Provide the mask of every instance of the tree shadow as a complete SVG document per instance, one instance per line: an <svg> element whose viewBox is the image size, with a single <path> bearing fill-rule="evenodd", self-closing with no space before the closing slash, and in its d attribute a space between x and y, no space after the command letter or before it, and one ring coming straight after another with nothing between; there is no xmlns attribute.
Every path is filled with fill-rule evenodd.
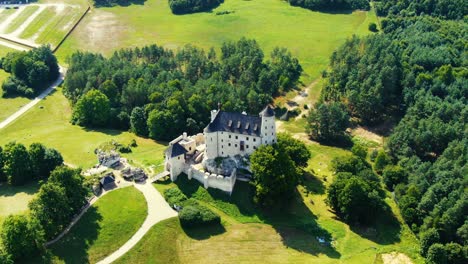
<svg viewBox="0 0 468 264"><path fill-rule="evenodd" d="M101 227L99 223L102 219L102 217L96 209L96 207L91 206L79 221L70 231L70 232L55 244L51 246L50 250L61 260L62 260L66 263L89 263L88 256L88 249L98 237L98 234Z"/></svg>
<svg viewBox="0 0 468 264"><path fill-rule="evenodd" d="M94 0L94 6L98 8L103 7L111 7L116 6L127 7L131 5L144 5L146 1L147 0L117 0L113 1L105 0Z"/></svg>
<svg viewBox="0 0 468 264"><path fill-rule="evenodd" d="M219 224L215 224L217 225L211 225L199 227L192 227L190 228L181 226L186 235L187 235L191 238L197 240L203 240L208 239L214 236L216 236L222 234L226 232L226 230L223 225Z"/></svg>
<svg viewBox="0 0 468 264"><path fill-rule="evenodd" d="M0 197L7 197L14 196L20 193L24 193L30 195L37 193L40 187L40 185L37 181L33 181L21 186L11 186L6 184L8 183L4 182L0 183Z"/></svg>
<svg viewBox="0 0 468 264"><path fill-rule="evenodd" d="M311 173L307 171L303 171L303 176L304 180L302 184L308 192L315 194L325 194L325 187L322 181L318 177Z"/></svg>
<svg viewBox="0 0 468 264"><path fill-rule="evenodd" d="M101 133L110 136L117 136L122 134L123 132L123 131L115 129L109 129L99 128L85 127L81 127L84 131L88 132L92 132Z"/></svg>
<svg viewBox="0 0 468 264"><path fill-rule="evenodd" d="M317 222L317 216L313 214L305 204L300 194L295 191L294 198L287 205L266 209L262 209L256 206L253 200L255 189L253 185L245 182L237 182L233 192L231 195L225 192L215 189L210 188L206 191L203 187L196 179L188 180L187 175L181 174L175 183L178 187L187 197L202 200L231 216L237 213L241 214L233 217L252 217L257 216L261 222L272 226L281 237L284 246L302 252L313 255L324 254L331 258L338 258L342 255L332 246L331 242L333 241L331 233L320 226ZM218 230L216 229L208 231L202 230L201 233L192 233L195 231L186 231L189 236L193 237L201 236L204 232L217 234L225 229ZM314 189L317 193L324 192L324 186ZM311 181L309 188L311 188L315 181ZM207 235L201 237L202 239L209 238Z"/></svg>
<svg viewBox="0 0 468 264"><path fill-rule="evenodd" d="M381 212L375 220L373 224L367 226L357 225L350 225L350 229L357 234L362 237L381 245L387 245L396 243L401 241L400 234L401 236L401 224L390 209L388 206L386 209Z"/></svg>

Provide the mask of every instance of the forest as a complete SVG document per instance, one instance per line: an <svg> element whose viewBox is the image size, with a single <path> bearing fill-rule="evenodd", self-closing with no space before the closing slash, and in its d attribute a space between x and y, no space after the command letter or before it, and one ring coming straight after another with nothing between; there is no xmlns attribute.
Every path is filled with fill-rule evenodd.
<svg viewBox="0 0 468 264"><path fill-rule="evenodd" d="M294 6L298 6L309 9L315 11L330 11L330 12L334 11L355 10L369 10L370 6L368 0L289 0L290 5Z"/></svg>
<svg viewBox="0 0 468 264"><path fill-rule="evenodd" d="M461 0L433 0L429 1L423 0L382 0L375 3L376 12L380 16L394 15L405 16L423 15L424 14L447 19L461 19L468 14L468 5L467 1Z"/></svg>
<svg viewBox="0 0 468 264"><path fill-rule="evenodd" d="M243 38L236 42L223 43L219 56L212 48L207 52L193 46L186 46L175 53L154 45L141 48L125 49L115 52L109 59L98 54L78 52L71 56L69 68L65 81L64 93L73 105L72 123L83 126L125 129L130 129L137 134L159 140L168 140L183 132L198 133L208 124L210 117L209 111L216 108L220 102L222 110L256 114L276 96L295 87L303 70L299 63L285 48L275 48L267 59L256 41Z"/></svg>
<svg viewBox="0 0 468 264"><path fill-rule="evenodd" d="M333 104L340 104L356 123L372 126L390 120L396 120L397 123L386 143L385 150L377 157L375 170L383 175L387 187L393 192L404 219L415 233L419 236L421 244L421 253L429 263L462 263L466 258L468 235L468 205L466 180L468 155L467 127L468 121L468 63L466 55L467 39L466 22L443 20L429 16L393 17L382 21L382 33L363 38L353 37L332 54L329 71L323 73L326 78L325 85L316 109L338 109L334 111L340 113L340 107L332 108ZM313 121L312 129L320 118L308 118ZM320 111L311 112L320 116Z"/></svg>

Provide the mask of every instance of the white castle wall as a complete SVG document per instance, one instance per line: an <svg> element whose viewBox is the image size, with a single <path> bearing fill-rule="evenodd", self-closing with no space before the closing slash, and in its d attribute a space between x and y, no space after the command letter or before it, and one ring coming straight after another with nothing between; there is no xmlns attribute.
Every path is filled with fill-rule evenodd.
<svg viewBox="0 0 468 264"><path fill-rule="evenodd" d="M219 189L226 192L232 193L236 180L236 168L229 177L215 174L211 174L208 172L203 172L197 169L193 166L189 166L191 167L187 169L186 174L188 175L188 179L195 179L203 184L206 189L211 188L209 187Z"/></svg>

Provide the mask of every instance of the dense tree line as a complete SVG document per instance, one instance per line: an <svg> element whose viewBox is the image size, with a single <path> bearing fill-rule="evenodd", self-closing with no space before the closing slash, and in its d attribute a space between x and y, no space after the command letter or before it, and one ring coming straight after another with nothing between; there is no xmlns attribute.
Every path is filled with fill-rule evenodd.
<svg viewBox="0 0 468 264"><path fill-rule="evenodd" d="M207 11L217 7L222 3L225 1L223 0L168 0L170 8L174 14L184 14L200 12Z"/></svg>
<svg viewBox="0 0 468 264"><path fill-rule="evenodd" d="M139 135L148 136L155 139L167 140L184 131L191 133L198 133L206 126L210 118L210 110L217 108L218 103L222 104L222 110L231 111L257 113L268 103L272 101L272 97L293 88L297 83L302 72L300 64L286 49L276 48L271 54L269 60L265 60L263 52L255 40L242 39L236 42L230 42L222 44L220 58L212 48L207 54L204 50L191 46L185 46L176 53L154 45L141 48L120 50L116 52L109 59L97 54L78 52L71 56L70 65L65 82L64 93L73 105L73 123L89 127L110 127L122 129L130 129Z"/></svg>
<svg viewBox="0 0 468 264"><path fill-rule="evenodd" d="M4 148L0 147L0 182L8 182L8 184L16 186L25 184L33 180L47 179L52 171L58 166L62 165L63 159L60 153L54 149L45 147L44 145L37 143L30 144L29 150L21 143L12 142L7 144Z"/></svg>
<svg viewBox="0 0 468 264"><path fill-rule="evenodd" d="M94 0L94 5L97 7L110 7L119 5L120 6L128 6L132 4L142 4L147 0Z"/></svg>
<svg viewBox="0 0 468 264"><path fill-rule="evenodd" d="M30 97L41 91L43 89L49 84L57 79L59 75L59 68L56 57L53 54L49 46L44 46L25 52L13 52L9 53L0 60L0 68L6 72L12 74L2 83L3 97L20 95Z"/></svg>
<svg viewBox="0 0 468 264"><path fill-rule="evenodd" d="M44 242L53 238L69 224L72 218L86 202L86 198L88 194L88 189L84 187L83 180L79 170L71 169L63 166L59 166L53 171L46 183L41 186L37 195L30 203L28 207L30 212L28 215L11 215L6 218L2 225L0 238L0 263L20 263L25 259L35 255L45 253Z"/></svg>
<svg viewBox="0 0 468 264"><path fill-rule="evenodd" d="M424 14L449 19L461 19L468 14L468 5L467 1L461 0L433 0L429 1L425 0L381 0L375 3L376 11L379 16L397 15L402 16L407 16L422 15Z"/></svg>
<svg viewBox="0 0 468 264"><path fill-rule="evenodd" d="M293 6L298 6L306 8L311 10L318 11L334 11L351 10L355 10L359 9L364 10L369 10L370 6L368 0L289 0L289 3Z"/></svg>
<svg viewBox="0 0 468 264"><path fill-rule="evenodd" d="M401 210L402 216L412 229L419 234L421 241L421 252L429 263L457 263L466 258L468 235L466 164L468 160L467 121L468 106L467 101L468 74L466 53L467 39L466 22L442 20L428 16L419 17L396 17L382 21L383 33L363 38L352 37L331 56L331 69L327 74L326 84L322 92L322 105L337 102L344 104L348 113L362 123L371 125L393 118L400 120L386 143L386 150L378 153L375 158L374 170L382 175L386 186L395 192L395 198Z"/></svg>

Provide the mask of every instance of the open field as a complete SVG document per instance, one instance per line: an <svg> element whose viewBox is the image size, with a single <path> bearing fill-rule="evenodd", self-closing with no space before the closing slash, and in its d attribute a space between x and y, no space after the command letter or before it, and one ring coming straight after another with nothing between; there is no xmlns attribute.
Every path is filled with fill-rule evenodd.
<svg viewBox="0 0 468 264"><path fill-rule="evenodd" d="M70 231L70 232L50 248L47 262L54 263L95 263L119 248L136 232L143 222L147 213L147 205L143 195L134 186L121 189L115 190L105 195L92 206L80 220ZM36 260L31 263L37 263Z"/></svg>
<svg viewBox="0 0 468 264"><path fill-rule="evenodd" d="M0 32L4 37L18 41L30 45L50 44L51 46L55 47L71 29L85 11L87 6L86 0L64 1L51 1L42 1L27 5L20 5L18 9L0 9L0 15L3 19L0 20Z"/></svg>
<svg viewBox="0 0 468 264"><path fill-rule="evenodd" d="M2 70L0 70L0 120L2 121L15 112L20 109L23 105L27 104L30 100L30 99L24 97L6 98L1 97L2 92L1 85L3 82L8 76L8 74Z"/></svg>
<svg viewBox="0 0 468 264"><path fill-rule="evenodd" d="M194 180L189 181L182 175L176 183L164 182L155 184L156 188L162 192L166 189L177 186L187 195L193 198L221 215L223 226L219 227L186 230L181 227L177 218L170 219L155 225L139 244L116 263L266 263L373 263L379 259L383 253L400 252L410 257L414 263L424 263L418 253L417 240L408 227L401 223L401 217L392 199L386 199L392 209L393 216L383 216L379 224L370 228L351 227L337 219L324 203L326 183L315 176L307 176L303 185L299 186L297 197L287 210L267 215L255 207L249 199L252 190L246 183L238 182L232 197L212 189L206 190ZM332 246L322 245L317 241L316 236L332 239ZM323 149L318 148L314 153L311 162L315 160ZM342 151L335 152L331 151L332 155L339 155Z"/></svg>
<svg viewBox="0 0 468 264"><path fill-rule="evenodd" d="M35 183L30 183L23 186L16 187L12 186L7 186L6 184L0 185L0 229L4 218L11 214L23 213L28 211L28 203L33 199L34 195L39 189L39 184Z"/></svg>
<svg viewBox="0 0 468 264"><path fill-rule="evenodd" d="M160 165L163 161L163 152L165 148L165 144L155 142L155 141L138 137L131 133L113 130L89 130L73 125L69 122L71 115L71 109L68 101L63 95L60 89L54 92L43 100L36 106L19 118L13 123L0 131L0 146L12 141L16 141L28 145L35 142L40 142L49 147L55 148L61 152L64 158L66 163L87 168L92 166L97 163L97 159L94 153L94 149L102 143L109 141L113 139L123 144L129 144L133 138L137 141L138 147L134 148L132 153L125 154L124 156L137 165Z"/></svg>
<svg viewBox="0 0 468 264"><path fill-rule="evenodd" d="M188 43L205 48L215 47L219 49L223 42L237 40L242 37L255 38L264 49L267 56L274 47L278 46L287 47L294 55L298 57L305 71L304 82L308 82L318 77L320 72L326 68L331 54L335 48L353 34L368 34L367 27L368 23L374 19L375 15L367 15L367 12L357 11L351 14L334 14L315 12L298 7L292 7L287 2L278 0L265 0L249 1L227 0L212 12L178 16L171 13L167 0L148 0L142 5L133 5L126 7L98 8L89 13L77 29L58 51L58 55L62 61L75 50L88 50L108 54L118 48L139 46L156 43L165 47L175 49ZM234 13L223 15L215 15L219 11L233 11Z"/></svg>

